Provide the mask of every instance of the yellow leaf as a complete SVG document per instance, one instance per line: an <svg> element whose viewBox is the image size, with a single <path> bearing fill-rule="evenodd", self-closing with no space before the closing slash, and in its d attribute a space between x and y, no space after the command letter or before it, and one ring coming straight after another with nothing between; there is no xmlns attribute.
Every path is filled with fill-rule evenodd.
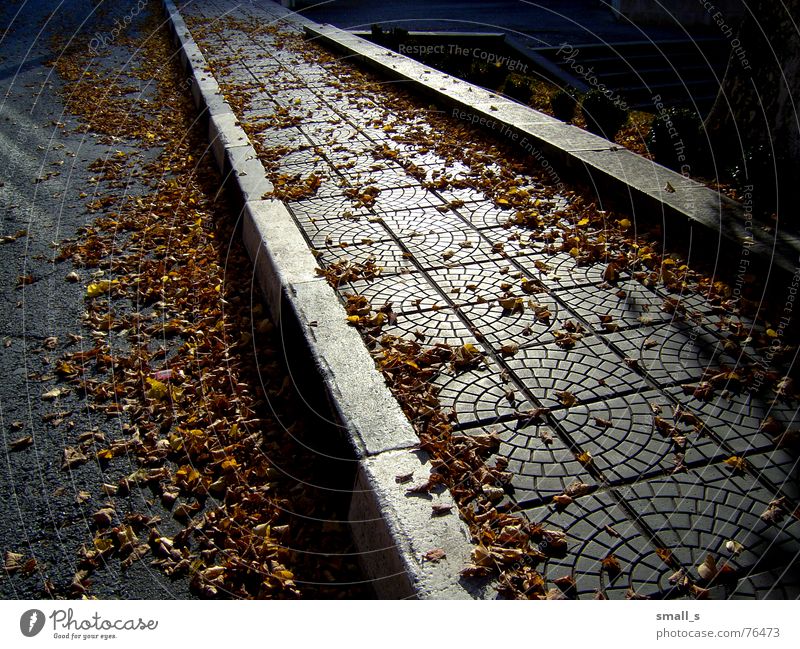
<svg viewBox="0 0 800 649"><path fill-rule="evenodd" d="M86 296L89 298L93 298L106 293L118 282L115 280L101 280L95 283L92 283L87 286Z"/></svg>
<svg viewBox="0 0 800 649"><path fill-rule="evenodd" d="M153 378L147 377L146 380L150 388L147 392L147 396L154 399L161 400L165 399L169 393L167 385Z"/></svg>
<svg viewBox="0 0 800 649"><path fill-rule="evenodd" d="M730 467L735 471L743 472L747 469L747 464L746 460L742 457L734 455L724 460L724 463Z"/></svg>
<svg viewBox="0 0 800 649"><path fill-rule="evenodd" d="M108 538L94 538L94 544L95 548L100 552L105 552L109 550L113 547L113 541Z"/></svg>

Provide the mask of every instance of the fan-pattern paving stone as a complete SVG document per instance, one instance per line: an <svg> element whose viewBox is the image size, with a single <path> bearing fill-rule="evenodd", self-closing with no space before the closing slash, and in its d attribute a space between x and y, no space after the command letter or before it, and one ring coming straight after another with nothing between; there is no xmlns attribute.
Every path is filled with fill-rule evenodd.
<svg viewBox="0 0 800 649"><path fill-rule="evenodd" d="M445 303L434 285L422 273L407 273L401 275L381 277L368 281L364 280L354 282L341 289L351 293L365 296L374 307L379 307L390 302L392 310L396 313L401 314L413 311L429 310L435 306L442 307Z"/></svg>
<svg viewBox="0 0 800 649"><path fill-rule="evenodd" d="M760 429L769 417L773 418L785 429L796 428L798 424L796 408L769 397L751 392L733 393L729 392L716 394L708 401L696 398L681 387L667 388L667 393L680 403L683 408L699 417L703 424L728 448L740 455L769 450L775 447L774 438L776 434Z"/></svg>
<svg viewBox="0 0 800 649"><path fill-rule="evenodd" d="M562 306L547 294L525 295L520 292L510 300L523 299L523 307L519 310L507 309L499 299L493 299L488 302L461 306L461 311L475 329L498 354L514 354L513 348L553 342L553 332L563 327L564 323L563 319L568 316ZM510 298L501 298L504 302Z"/></svg>
<svg viewBox="0 0 800 649"><path fill-rule="evenodd" d="M578 265L573 257L565 253L560 253L551 255L543 254L537 257L530 256L519 259L517 263L542 282L550 289L570 288L589 284L598 285L603 282L604 264Z"/></svg>
<svg viewBox="0 0 800 649"><path fill-rule="evenodd" d="M428 311L409 311L398 315L395 324L385 325L381 333L415 339L428 346L442 343L454 346L458 346L466 342L476 342L475 338L465 324L455 316L455 312L450 309L440 309Z"/></svg>
<svg viewBox="0 0 800 649"><path fill-rule="evenodd" d="M797 545L800 540L800 521L788 514L780 522L770 523L762 520L761 516L775 496L748 475L735 473L726 466L704 466L694 471L655 479L635 484L625 489L624 498L648 527L654 531L676 559L696 577L701 577L696 568L711 554L720 566L726 562L740 574L744 575L790 565L797 559ZM743 549L738 556L725 547L728 540L742 544Z"/></svg>
<svg viewBox="0 0 800 649"><path fill-rule="evenodd" d="M391 238L389 232L378 223L373 223L364 218L354 219L341 217L337 219L304 219L300 224L307 236L313 247L318 248L336 246L348 246L386 240Z"/></svg>
<svg viewBox="0 0 800 649"><path fill-rule="evenodd" d="M561 402L557 393L566 392L574 396L578 403L612 397L616 394L635 392L644 386L643 379L632 370L621 363L619 358L598 337L588 337L579 341L575 348L567 350L552 345L524 348L507 361L509 367L520 379L527 389L542 405L552 408L560 407Z"/></svg>
<svg viewBox="0 0 800 649"><path fill-rule="evenodd" d="M772 492L777 497L782 494L787 496L792 502L800 502L800 457L783 449L772 449L761 453L747 454L746 458L753 474L762 482L766 481L774 488Z"/></svg>
<svg viewBox="0 0 800 649"><path fill-rule="evenodd" d="M508 377L504 377L500 368L491 364L467 371L443 373L433 380L442 407L449 412L453 412L455 424L460 427L473 427L477 425L490 425L502 420L525 418L525 414L531 412L535 407Z"/></svg>
<svg viewBox="0 0 800 649"><path fill-rule="evenodd" d="M670 320L674 317L660 309L664 299L634 280L630 280L611 287L606 284L582 286L563 290L557 293L559 299L590 324L595 331L600 332L606 331L603 321L604 318L617 327L630 327Z"/></svg>
<svg viewBox="0 0 800 649"><path fill-rule="evenodd" d="M674 421L671 402L657 391L641 391L621 397L553 412L553 417L577 447L591 454L594 464L610 483L638 481L654 474L675 469L681 461L688 465L707 463L722 453L718 444L707 436L695 432L689 427ZM662 426L677 426L676 436L659 428L659 421Z"/></svg>
<svg viewBox="0 0 800 649"><path fill-rule="evenodd" d="M343 247L329 247L317 249L317 260L323 267L343 261L362 264L372 261L382 274L390 274L413 271L414 267L403 249L393 241L382 241L366 244L360 244Z"/></svg>
<svg viewBox="0 0 800 649"><path fill-rule="evenodd" d="M644 327L635 329L629 332L618 332L607 335L607 339L622 352L625 357L636 360L638 364L651 378L661 383L696 381L702 380L705 372L715 370L722 366L735 367L736 360L725 352L722 342L700 326L692 326L686 323L672 322L654 327Z"/></svg>
<svg viewBox="0 0 800 649"><path fill-rule="evenodd" d="M552 506L526 510L525 515L532 523L540 523L547 529L559 530L566 534L568 549L563 557L552 557L544 564L544 574L549 587L557 587L557 580L567 577L575 581L575 595L580 599L596 597L598 591L610 599L624 599L629 591L640 597L663 598L674 591L668 580L675 570L665 564L656 553L656 548L649 537L642 532L608 491L580 497L562 511ZM616 572L605 567L603 561L611 556L618 562L620 570Z"/></svg>
<svg viewBox="0 0 800 649"><path fill-rule="evenodd" d="M564 492L576 481L596 488L597 481L577 459L577 451L568 447L551 427L538 421L523 418L499 421L488 427L471 428L462 431L467 434L496 432L501 440L498 456L508 459L508 470L513 475L507 489L515 501L521 506L526 507L550 503L553 497Z"/></svg>
<svg viewBox="0 0 800 649"><path fill-rule="evenodd" d="M306 179L313 173L322 181L314 195L286 202L322 268L341 261L376 262L379 277L354 280L337 288L340 297L364 295L376 309L390 302L394 315L379 333L414 339L425 345L475 343L485 355L485 364L465 371L448 370L433 379L440 403L461 435L496 431L511 475L506 494L530 520L567 533L569 552L552 554L541 567L549 587L566 586L561 577L572 576L579 597L684 596L667 579L681 567L697 578L696 565L708 554L733 561L739 581L712 586L712 596L736 598L784 598L800 596L800 570L797 566L798 524L791 516L770 527L758 517L774 497L785 496L794 508L799 498L797 447L776 448L776 431L762 425L769 415L780 423L780 431L797 429L797 405L725 376L791 372L795 351L788 346L775 347L767 327L742 317L725 315L703 294L670 292L662 283L644 285L644 275L623 270L615 286L606 284L607 259L584 265L549 242L560 240L560 228L575 228L574 214L536 232L514 221L516 210L502 208L471 185L471 166L416 144L421 133L438 137L425 117L425 101L414 115L398 110L391 100L363 93L356 73L314 60L271 34L246 34L229 28L221 39L211 33L206 51L221 82L243 85L253 97L240 119L263 130L254 137L268 173ZM213 20L226 11L272 23L278 14L262 6L216 0L187 6L182 11ZM533 178L519 174L519 187L538 199L542 214L566 208L571 195L559 196ZM562 511L552 501L577 481L591 489ZM573 348L558 347L555 334L577 325L585 328ZM739 557L726 556L723 544L733 538L746 547ZM732 455L745 457L744 475L722 462ZM506 175L499 161L482 165L484 174ZM668 566L655 551L666 547L673 553ZM521 305L509 309L499 301L519 297ZM712 380L712 391L696 391L702 380ZM284 20L282 28L300 34L300 26ZM618 561L620 572L609 569L609 555Z"/></svg>

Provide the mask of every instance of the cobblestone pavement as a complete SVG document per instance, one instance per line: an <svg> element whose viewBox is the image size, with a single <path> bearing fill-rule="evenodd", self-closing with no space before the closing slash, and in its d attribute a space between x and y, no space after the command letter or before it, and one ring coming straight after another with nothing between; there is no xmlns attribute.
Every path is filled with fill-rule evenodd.
<svg viewBox="0 0 800 649"><path fill-rule="evenodd" d="M747 318L700 291L678 292L631 266L611 271L608 257L579 264L577 250L553 246L546 232L514 223L516 211L454 181L469 174L456 147L449 158L433 151L429 141L442 137L426 119L427 101L404 97L389 84L358 88L361 73L297 39L301 26L277 19L284 13L270 2L247 6L221 0L182 6L184 16L243 122L257 126L256 145L275 183L320 185L306 196L283 195L322 267L333 268L343 260L381 267L378 278L349 281L337 287L341 297L357 292L375 305L392 302L392 316L379 332L434 344L477 345L488 361L476 370L436 376L440 406L453 413L455 427L471 436L496 430L512 476L501 507L521 510L528 519L565 531L570 551L562 557L550 556L541 570L548 584L567 585L582 597L685 597L678 586L684 573L702 579L708 554L736 576L711 582L711 597L792 598L800 597L800 524L793 512L798 494L796 456L792 448L798 408L788 376L794 354L773 325ZM518 173L517 189L539 199L538 210L551 213L579 200L579 192L563 186L557 194L544 175ZM497 179L504 176L503 159L485 163ZM575 501L562 508L552 498L567 494Z"/></svg>

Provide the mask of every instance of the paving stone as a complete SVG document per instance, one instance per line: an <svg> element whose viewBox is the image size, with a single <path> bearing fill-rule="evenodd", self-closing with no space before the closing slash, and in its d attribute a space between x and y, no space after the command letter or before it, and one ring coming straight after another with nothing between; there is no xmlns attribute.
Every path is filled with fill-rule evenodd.
<svg viewBox="0 0 800 649"><path fill-rule="evenodd" d="M331 247L321 249L317 251L317 261L324 266L344 260L363 264L373 259L379 269L381 275L386 275L410 271L415 269L411 261L406 257L406 253L402 248L392 241L382 241L369 244L361 244L339 248Z"/></svg>
<svg viewBox="0 0 800 649"><path fill-rule="evenodd" d="M300 110L308 116L303 123L306 124L318 123L333 124L339 124L346 121L341 115L321 101L314 101L310 100L299 105L292 107L293 110Z"/></svg>
<svg viewBox="0 0 800 649"><path fill-rule="evenodd" d="M314 147L305 147L298 149L289 149L288 153L282 153L285 149L280 147L276 149L276 156L269 156L272 173L279 173L289 175L307 176L313 173L330 178L342 179L331 165L325 161L323 157L319 155ZM341 188L337 194L342 194Z"/></svg>
<svg viewBox="0 0 800 649"><path fill-rule="evenodd" d="M375 211L382 214L386 212L408 209L409 206L424 207L435 207L442 204L442 201L433 193L421 187L411 187L392 189L381 191L376 198L374 206Z"/></svg>
<svg viewBox="0 0 800 649"><path fill-rule="evenodd" d="M800 522L788 514L779 524L769 524L760 518L774 496L748 475L737 474L725 466L714 465L702 467L689 472L651 480L626 487L621 493L625 500L672 554L696 579L699 575L696 568L710 553L721 566L724 561L744 574L761 572L788 564L795 560L800 533ZM731 539L739 543L745 548L737 558L724 546Z"/></svg>
<svg viewBox="0 0 800 649"><path fill-rule="evenodd" d="M459 308L469 322L480 335L484 337L494 350L499 353L513 353L507 350L509 345L521 347L553 342L553 331L563 328L565 320L572 316L560 304L546 294L539 294L531 296L525 295L520 291L514 291L518 296L524 299L524 311L512 311L506 308L496 299L486 303L464 305ZM545 309L550 313L547 318L539 309Z"/></svg>
<svg viewBox="0 0 800 649"><path fill-rule="evenodd" d="M596 487L596 481L577 460L575 455L547 424L533 423L523 420L500 421L490 426L466 429L461 432L470 435L496 431L501 441L498 456L508 460L508 470L512 476L508 488L509 493L517 504L528 507L552 502L553 496L564 493L565 489L576 481ZM488 464L494 463L490 458Z"/></svg>
<svg viewBox="0 0 800 649"><path fill-rule="evenodd" d="M699 326L691 326L685 323L674 322L652 327L646 327L608 334L606 339L619 348L625 357L637 360L640 368L656 381L663 383L694 381L699 381L706 371L718 370L723 363L735 368L736 360L725 353L721 341Z"/></svg>
<svg viewBox="0 0 800 649"><path fill-rule="evenodd" d="M455 422L459 427L473 427L477 425L491 425L502 419L517 419L520 413L526 413L535 407L524 396L515 385L502 377L500 368L492 365L457 373L445 373L435 378L434 383L438 388L438 394L441 405L447 411L454 410Z"/></svg>
<svg viewBox="0 0 800 649"><path fill-rule="evenodd" d="M365 296L375 308L390 302L395 313L406 313L412 311L429 310L435 306L444 306L443 298L432 284L420 273L408 273L399 275L392 275L369 281L359 281L340 288L340 292L345 291Z"/></svg>
<svg viewBox="0 0 800 649"><path fill-rule="evenodd" d="M287 182L293 182L302 183L307 182L310 177L315 176L319 179L319 185L312 196L317 198L334 197L341 196L348 186L346 180L339 175L323 160L316 163L292 165L281 165L272 172L288 178ZM293 201L285 201L288 203Z"/></svg>
<svg viewBox="0 0 800 649"><path fill-rule="evenodd" d="M468 342L473 343L477 340L453 309L439 309L425 312L411 311L397 315L396 323L392 325L385 325L382 329L382 334L399 336L417 340L427 346L443 343L454 346L459 346Z"/></svg>
<svg viewBox="0 0 800 649"><path fill-rule="evenodd" d="M467 232L471 232L468 226L458 217L450 213L443 213L432 207L424 207L422 208L406 208L381 214L381 218L387 227L398 237L410 237L453 230ZM477 240L477 233L473 232L472 239Z"/></svg>
<svg viewBox="0 0 800 649"><path fill-rule="evenodd" d="M317 248L343 246L348 246L386 240L390 240L390 235L380 223L371 222L363 217L356 219L340 217L332 219L310 219L306 218L298 219L300 225L313 247Z"/></svg>
<svg viewBox="0 0 800 649"><path fill-rule="evenodd" d="M787 496L791 501L800 502L800 459L796 454L788 452L782 449L773 449L758 453L750 453L745 456L752 469L753 474L763 485L764 481L772 485L771 493L777 497L782 494Z"/></svg>
<svg viewBox="0 0 800 649"><path fill-rule="evenodd" d="M435 189L436 193L446 202L471 202L485 200L483 193L477 190L467 187L463 188L453 187ZM451 177L454 179L458 178L459 174L455 174Z"/></svg>
<svg viewBox="0 0 800 649"><path fill-rule="evenodd" d="M374 186L382 190L407 187L421 187L420 183L397 165L383 161L379 162L373 160L371 167L366 169L347 169L342 171L343 175L347 178L351 185L358 187Z"/></svg>
<svg viewBox="0 0 800 649"><path fill-rule="evenodd" d="M318 101L318 97L314 92L307 90L306 91L293 89L295 90L290 90L270 91L268 95L270 99L282 106L303 105L306 101L310 102L314 102Z"/></svg>
<svg viewBox="0 0 800 649"><path fill-rule="evenodd" d="M735 453L743 455L775 449L773 438L775 433L760 432L761 424L770 416L774 418L787 428L795 428L798 424L797 411L793 407L752 392L715 394L709 401L704 401L684 392L679 386L665 389L683 408L697 416L716 438Z"/></svg>
<svg viewBox="0 0 800 649"><path fill-rule="evenodd" d="M326 155L334 167L343 175L352 175L359 176L368 174L376 168L383 169L387 168L390 162L386 160L376 158L372 150L365 152L356 152L350 151L345 148L340 150L326 150Z"/></svg>
<svg viewBox="0 0 800 649"><path fill-rule="evenodd" d="M508 262L486 261L478 263L433 270L429 272L430 277L455 304L465 304L491 300L512 294L526 298L530 297L521 290L522 280L529 278L526 274Z"/></svg>
<svg viewBox="0 0 800 649"><path fill-rule="evenodd" d="M655 547L628 517L609 492L601 492L577 498L564 511L558 511L552 506L525 510L524 514L532 522L542 524L543 528L565 532L567 539L567 550L564 556L550 558L542 568L548 588L558 587L553 581L565 577L571 577L575 582L575 591L578 599L593 599L600 590L608 599L624 599L630 589L638 597L662 598L671 595L673 590L667 579L674 571L655 554ZM604 569L602 561L611 555L618 560L620 571L616 574Z"/></svg>
<svg viewBox="0 0 800 649"><path fill-rule="evenodd" d="M615 286L604 284L587 285L560 290L556 294L567 306L591 325L598 334L607 330L600 318L611 318L611 323L617 327L632 327L664 321L671 321L674 316L661 310L664 298L653 292L634 280L621 281Z"/></svg>
<svg viewBox="0 0 800 649"><path fill-rule="evenodd" d="M475 202L465 202L463 206L456 207L455 211L466 219L474 226L478 228L484 228L501 227L507 224L513 216L513 210L507 210L496 207L490 202L482 198Z"/></svg>
<svg viewBox="0 0 800 649"><path fill-rule="evenodd" d="M579 402L608 398L621 393L634 392L647 386L636 373L629 369L613 351L606 346L602 339L595 337L587 337L578 342L575 348L567 350L552 345L523 348L513 357L507 360L508 366L532 395L546 407L557 408L561 405L556 392L569 391Z"/></svg>
<svg viewBox="0 0 800 649"><path fill-rule="evenodd" d="M492 248L493 258L514 258L541 254L544 250L544 244L534 239L535 235L506 228L481 229L481 235L491 242Z"/></svg>
<svg viewBox="0 0 800 649"><path fill-rule="evenodd" d="M290 211L299 219L313 219L317 218L334 219L344 216L369 218L375 215L366 208L356 206L349 197L342 195L337 196L315 197L291 202Z"/></svg>
<svg viewBox="0 0 800 649"><path fill-rule="evenodd" d="M404 236L401 241L421 267L429 269L456 266L473 262L482 262L490 259L491 251L490 244L480 237L476 230L468 230L465 225L462 229L456 229L445 227L430 227L423 233ZM383 221L388 221L385 215Z"/></svg>
<svg viewBox="0 0 800 649"><path fill-rule="evenodd" d="M303 123L299 128L311 141L318 145L331 144L342 142L352 143L361 140L364 146L369 146L367 139L361 134L357 128L344 121L340 121L336 123L317 122L307 123Z"/></svg>
<svg viewBox="0 0 800 649"><path fill-rule="evenodd" d="M752 362L762 367L769 367L784 374L791 374L796 360L796 348L792 345L781 344L782 341L768 332L769 327L761 323L754 323L750 318L739 315L725 314L712 314L707 317L705 324L706 328L723 340L726 349L730 355L744 362ZM774 328L773 332L778 334Z"/></svg>
<svg viewBox="0 0 800 649"><path fill-rule="evenodd" d="M747 573L733 584L719 586L712 588L710 597L714 599L753 600L800 600L800 557L795 556L786 566L754 574Z"/></svg>
<svg viewBox="0 0 800 649"><path fill-rule="evenodd" d="M607 264L603 263L597 263L589 265L578 265L573 257L565 252L553 255L545 254L536 257L528 256L520 259L516 262L546 286L551 289L575 287L590 284L597 285L603 283L603 277Z"/></svg>
<svg viewBox="0 0 800 649"><path fill-rule="evenodd" d="M724 454L715 441L693 431L689 426L676 422L672 415L672 402L658 391L643 391L620 397L552 412L552 416L578 448L591 454L594 464L610 483L631 482L676 468L681 457L686 464L707 463L713 458ZM685 438L685 445L681 446L656 426L656 416L668 425L677 426L681 436Z"/></svg>
<svg viewBox="0 0 800 649"><path fill-rule="evenodd" d="M299 148L309 146L311 142L297 127L288 127L281 129L267 129L257 134L255 138L262 146L269 147L275 147L279 146L284 147Z"/></svg>

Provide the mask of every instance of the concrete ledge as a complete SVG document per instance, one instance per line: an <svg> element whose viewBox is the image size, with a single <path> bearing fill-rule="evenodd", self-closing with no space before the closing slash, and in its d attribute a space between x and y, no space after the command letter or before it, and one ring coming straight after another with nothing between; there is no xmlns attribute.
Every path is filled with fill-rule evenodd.
<svg viewBox="0 0 800 649"><path fill-rule="evenodd" d="M709 188L608 141L487 90L455 78L333 26L305 25L305 33L315 40L394 80L402 81L414 90L460 111L459 118L504 136L518 134L515 139L527 153L541 154L554 166L582 176L595 190L602 201L651 221L663 222L673 245L679 244L689 229L696 234L695 241L716 242L718 255L732 254L739 259L745 246L752 271L765 272L787 281L796 271L800 262L800 237L780 232L767 232L752 223L747 228L748 215L744 207Z"/></svg>
<svg viewBox="0 0 800 649"><path fill-rule="evenodd" d="M454 513L433 520L429 499L405 496L405 488L394 481L396 475L413 471L422 482L431 469L423 455L412 452L418 443L416 433L385 384L357 330L347 324L345 311L333 289L316 272L317 264L303 236L282 202L260 198L272 188L251 144L230 107L222 99L217 82L204 71L208 67L171 0L163 2L193 83L193 91L200 113L209 112L209 138L213 155L234 195L243 204L243 238L272 315L281 328L291 326L299 332L340 426L344 429L359 461L359 471L351 506L353 533L365 571L374 581L376 592L383 597L482 597L482 593L460 582L458 572L468 561L471 547L467 525ZM438 564L424 563L421 554L438 546L446 550L448 559ZM434 496L439 502L453 504L449 492Z"/></svg>
<svg viewBox="0 0 800 649"><path fill-rule="evenodd" d="M448 490L422 497L405 495L407 485L398 484L395 476L413 473L412 484L425 480L430 471L428 455L423 452L395 451L367 459L360 467L350 513L353 535L358 547L370 557L365 566L379 596L388 599L409 598L432 599L487 599L497 595L487 584L469 580L454 579L463 566L469 563L473 546L465 525L457 516L457 509ZM447 556L439 562L424 561L423 554L434 549L442 549ZM432 516L433 504L453 507L453 513L443 516ZM405 531L394 528L398 521L404 521Z"/></svg>

